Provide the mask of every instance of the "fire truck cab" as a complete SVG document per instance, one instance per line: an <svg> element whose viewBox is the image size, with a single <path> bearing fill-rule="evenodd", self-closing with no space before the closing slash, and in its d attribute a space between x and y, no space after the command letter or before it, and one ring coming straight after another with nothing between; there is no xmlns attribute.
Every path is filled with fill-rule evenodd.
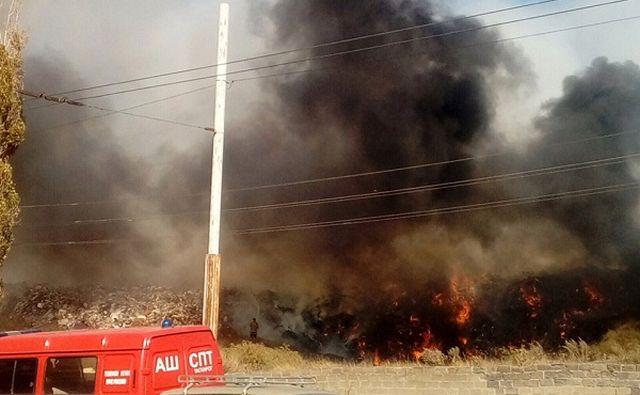
<svg viewBox="0 0 640 395"><path fill-rule="evenodd" d="M218 376L224 374L219 348L210 330L204 326L186 326L174 328L141 328L98 330L77 330L61 332L16 333L0 333L0 394L159 394L166 391L185 387L179 376Z"/></svg>

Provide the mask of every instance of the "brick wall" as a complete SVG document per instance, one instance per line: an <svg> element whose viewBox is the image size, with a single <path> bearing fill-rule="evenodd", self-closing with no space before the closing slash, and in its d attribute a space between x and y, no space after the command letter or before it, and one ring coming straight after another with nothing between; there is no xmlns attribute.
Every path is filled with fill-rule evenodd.
<svg viewBox="0 0 640 395"><path fill-rule="evenodd" d="M586 395L640 395L640 365L592 363L571 364L555 363L529 366L461 367L437 367L423 366L401 367L365 367L361 366L320 368L303 372L293 372L282 373L283 376L316 376L319 387L343 395L499 395L513 394L540 395L563 395L567 394Z"/></svg>

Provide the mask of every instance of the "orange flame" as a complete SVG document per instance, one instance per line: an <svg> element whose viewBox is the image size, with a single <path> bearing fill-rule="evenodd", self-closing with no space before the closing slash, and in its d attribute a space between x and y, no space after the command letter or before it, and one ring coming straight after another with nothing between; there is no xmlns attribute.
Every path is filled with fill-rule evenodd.
<svg viewBox="0 0 640 395"><path fill-rule="evenodd" d="M438 349L442 346L440 344L434 341L434 337L432 333L428 330L421 333L422 342L415 347L411 352L412 357L415 361L419 361L420 359L428 349Z"/></svg>
<svg viewBox="0 0 640 395"><path fill-rule="evenodd" d="M417 362L419 361L423 354L424 354L425 350L418 350L416 349L411 352L412 355L414 360Z"/></svg>
<svg viewBox="0 0 640 395"><path fill-rule="evenodd" d="M530 308L529 317L533 319L538 317L542 306L543 298L538 292L537 288L535 284L529 285L523 285L520 287L520 291L522 298L526 304Z"/></svg>
<svg viewBox="0 0 640 395"><path fill-rule="evenodd" d="M374 353L373 361L373 365L376 366L380 366L381 362L381 357L380 359L379 351L376 349Z"/></svg>
<svg viewBox="0 0 640 395"><path fill-rule="evenodd" d="M451 302L455 310L455 314L454 321L460 326L466 326L471 318L472 310L472 303L475 291L473 284L469 280L462 276L455 276L450 283Z"/></svg>
<svg viewBox="0 0 640 395"><path fill-rule="evenodd" d="M463 326L467 324L470 318L471 314L471 307L470 303L466 300L462 300L461 303L460 307L457 313L455 320L458 325Z"/></svg>

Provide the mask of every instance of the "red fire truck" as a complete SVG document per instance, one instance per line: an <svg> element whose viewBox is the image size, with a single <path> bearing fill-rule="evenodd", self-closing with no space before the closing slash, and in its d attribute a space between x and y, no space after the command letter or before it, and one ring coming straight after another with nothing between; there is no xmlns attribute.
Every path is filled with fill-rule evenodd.
<svg viewBox="0 0 640 395"><path fill-rule="evenodd" d="M120 393L143 394L155 394L185 386L184 381L179 377L214 376L224 375L221 357L216 341L208 328L203 326L187 326L174 328L142 328L99 330L81 330L61 332L15 333L0 333L0 394L116 394Z"/></svg>
<svg viewBox="0 0 640 395"><path fill-rule="evenodd" d="M221 357L217 343L209 328L202 326L186 326L174 328L142 328L99 330L81 330L58 332L25 331L21 332L0 332L0 394L154 394L171 395L175 394L278 395L332 395L326 392L314 390L315 379L300 377L289 378L285 377L224 376Z"/></svg>

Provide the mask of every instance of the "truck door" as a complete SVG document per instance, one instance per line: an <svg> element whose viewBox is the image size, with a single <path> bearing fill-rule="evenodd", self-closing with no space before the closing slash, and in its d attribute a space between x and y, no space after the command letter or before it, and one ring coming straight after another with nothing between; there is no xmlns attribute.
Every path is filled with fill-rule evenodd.
<svg viewBox="0 0 640 395"><path fill-rule="evenodd" d="M46 363L44 384L45 394L94 394L96 389L97 361L97 356L66 356L62 357L48 358Z"/></svg>
<svg viewBox="0 0 640 395"><path fill-rule="evenodd" d="M185 356L185 360L187 375L200 376L223 375L224 371L222 364L222 359L217 345L210 332L197 332L183 336L183 341Z"/></svg>
<svg viewBox="0 0 640 395"><path fill-rule="evenodd" d="M166 336L164 337L155 338L151 341L149 357L146 362L146 369L149 373L151 377L152 388L153 394L168 389L181 387L178 381L178 376L186 374L184 360L180 350L182 345L180 336Z"/></svg>
<svg viewBox="0 0 640 395"><path fill-rule="evenodd" d="M133 355L129 354L111 354L104 357L99 378L100 386L102 393L131 393L135 392L136 382L135 359Z"/></svg>
<svg viewBox="0 0 640 395"><path fill-rule="evenodd" d="M217 348L212 347L212 345L206 345L204 346L192 347L186 350L187 352L186 360L187 364L187 374L193 376L222 375L224 372L222 367L221 358Z"/></svg>
<svg viewBox="0 0 640 395"><path fill-rule="evenodd" d="M0 394L33 394L36 386L38 359L33 358L20 358L18 359L0 359Z"/></svg>

